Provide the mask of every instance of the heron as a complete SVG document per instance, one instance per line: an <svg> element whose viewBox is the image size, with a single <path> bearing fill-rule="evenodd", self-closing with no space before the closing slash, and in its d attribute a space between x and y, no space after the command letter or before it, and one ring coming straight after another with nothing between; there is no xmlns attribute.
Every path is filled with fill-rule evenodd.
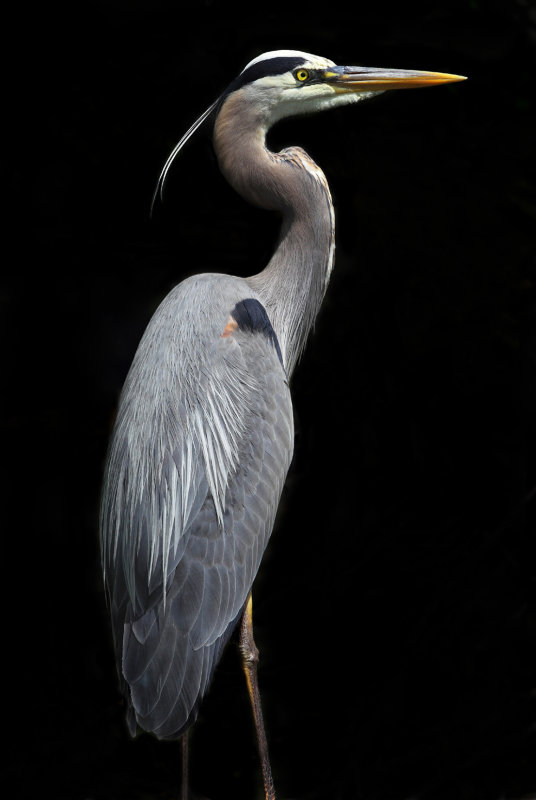
<svg viewBox="0 0 536 800"><path fill-rule="evenodd" d="M126 699L128 728L132 736L140 729L161 738L183 740L183 800L187 793L185 744L224 648L235 628L239 626L239 645L252 708L266 800L276 800L257 680L258 652L253 636L252 587L271 533L293 451L293 411L289 383L321 305L333 269L335 245L334 207L324 173L304 150L293 145L275 153L267 145L266 134L277 121L357 102L389 90L421 87L464 80L464 76L442 73L339 65L328 59L292 49L267 52L252 59L179 140L163 167L153 200L161 197L169 170L184 145L201 126L210 124L218 166L228 182L247 202L282 214L281 230L275 252L262 272L246 278L212 272L187 277L167 295L150 320L137 349L120 396L104 472L100 518L102 564L121 691Z"/></svg>

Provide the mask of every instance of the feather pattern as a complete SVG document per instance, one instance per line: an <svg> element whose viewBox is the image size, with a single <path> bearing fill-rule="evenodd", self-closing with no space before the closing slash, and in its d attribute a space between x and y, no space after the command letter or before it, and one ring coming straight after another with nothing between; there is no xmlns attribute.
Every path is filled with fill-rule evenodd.
<svg viewBox="0 0 536 800"><path fill-rule="evenodd" d="M232 308L253 292L244 280L220 275L202 275L184 281L169 294L156 312L143 337L124 386L106 468L101 521L103 561L114 626L114 638L123 687L131 705L130 726L135 730L135 721L163 738L179 735L196 712L223 647L241 613L271 531L292 452L293 432L292 411L287 378L272 340L261 332L236 330L229 336L221 336Z"/></svg>

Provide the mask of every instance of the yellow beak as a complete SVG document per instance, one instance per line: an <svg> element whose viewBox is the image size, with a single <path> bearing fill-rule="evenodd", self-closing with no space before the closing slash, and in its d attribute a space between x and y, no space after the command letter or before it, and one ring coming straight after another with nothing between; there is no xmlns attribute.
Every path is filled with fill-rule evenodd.
<svg viewBox="0 0 536 800"><path fill-rule="evenodd" d="M445 73L390 69L343 66L336 66L326 70L323 75L323 79L330 84L339 92L382 91L394 89L401 89L416 88L466 80L465 76Z"/></svg>

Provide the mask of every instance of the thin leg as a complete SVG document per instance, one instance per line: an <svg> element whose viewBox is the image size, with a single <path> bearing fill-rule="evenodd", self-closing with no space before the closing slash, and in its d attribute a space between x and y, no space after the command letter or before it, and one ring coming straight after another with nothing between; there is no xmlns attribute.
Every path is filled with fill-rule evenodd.
<svg viewBox="0 0 536 800"><path fill-rule="evenodd" d="M181 740L182 767L181 788L181 800L188 800L188 739L189 733L188 731L182 735Z"/></svg>
<svg viewBox="0 0 536 800"><path fill-rule="evenodd" d="M247 600L241 623L240 638L240 648L242 656L242 662L245 675L253 713L257 737L258 747L262 770L265 794L265 800L276 800L275 792L270 765L267 742L262 715L260 695L257 679L257 669L259 654L253 638L252 607L252 597L250 592Z"/></svg>

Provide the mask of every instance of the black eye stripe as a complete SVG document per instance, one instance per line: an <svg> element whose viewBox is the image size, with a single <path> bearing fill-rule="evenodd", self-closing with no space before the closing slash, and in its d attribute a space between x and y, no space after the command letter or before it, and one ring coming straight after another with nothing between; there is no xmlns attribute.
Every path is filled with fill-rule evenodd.
<svg viewBox="0 0 536 800"><path fill-rule="evenodd" d="M303 63L303 58L297 57L276 57L258 62L247 68L231 83L225 93L227 94L238 89L263 77L283 74L293 70Z"/></svg>
<svg viewBox="0 0 536 800"><path fill-rule="evenodd" d="M303 66L304 57L282 57L284 56L267 59L259 62L247 68L233 80L222 94L214 113L217 115L226 98L233 92L254 81L264 77L283 74L287 72L292 72L294 76L299 69L302 69L308 73L308 78L304 81L299 81L296 78L297 85L305 86L314 83L319 83L323 81L321 69L313 69Z"/></svg>
<svg viewBox="0 0 536 800"><path fill-rule="evenodd" d="M263 77L285 74L287 72L292 72L295 77L300 69L305 71L309 74L306 80L300 81L296 78L297 82L302 85L320 82L321 69L313 69L303 66L303 58L299 57L273 57L259 62L246 69L230 84L222 95L222 99L232 92L237 90L250 83Z"/></svg>

